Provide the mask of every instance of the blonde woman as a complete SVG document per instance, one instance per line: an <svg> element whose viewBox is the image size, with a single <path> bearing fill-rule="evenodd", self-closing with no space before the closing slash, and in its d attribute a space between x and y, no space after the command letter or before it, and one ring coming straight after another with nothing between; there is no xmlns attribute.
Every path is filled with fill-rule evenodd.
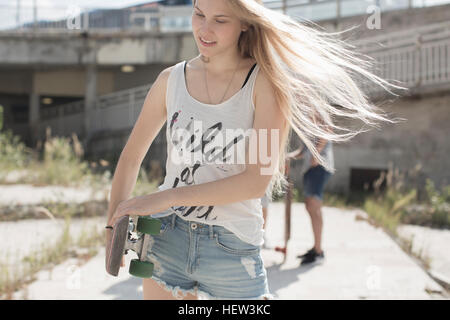
<svg viewBox="0 0 450 320"><path fill-rule="evenodd" d="M162 71L149 91L138 119L122 152L114 174L107 223L112 226L119 217L126 215L144 215L159 218L162 222L161 234L152 237L147 258L156 265L152 278L143 280L143 299L197 299L200 295L217 299L268 299L272 297L260 253L263 237L263 221L260 199L267 189L282 191L287 182L283 176L287 149L291 128L304 141L318 161L322 162L312 143L313 137L323 137L335 141L344 141L358 133L351 130L342 134L327 131L312 118L314 114L320 115L324 122L335 130L341 129L332 120L337 115L361 119L367 124L375 120L389 120L376 112L349 74L354 73L362 75L383 86L388 84L362 68L363 64L337 38L298 23L287 16L265 8L259 0L194 0L193 4L192 21L193 36L200 54L189 61L182 61ZM158 192L129 199L140 167L149 147L165 122L168 154L165 179ZM241 147L232 157L233 146ZM229 161L236 156L243 161Z"/></svg>

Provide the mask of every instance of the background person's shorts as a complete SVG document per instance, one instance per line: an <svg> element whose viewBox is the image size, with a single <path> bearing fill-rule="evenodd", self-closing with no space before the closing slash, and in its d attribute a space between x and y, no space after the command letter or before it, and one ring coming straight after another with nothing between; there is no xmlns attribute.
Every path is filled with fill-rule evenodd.
<svg viewBox="0 0 450 320"><path fill-rule="evenodd" d="M174 214L157 219L162 221L161 234L151 236L147 257L154 264L153 279L178 298L180 292L183 296L187 293L197 294L201 297L216 299L254 299L273 298L268 289L267 274L260 253L260 247L242 241L233 233L221 226L214 226L185 220Z"/></svg>
<svg viewBox="0 0 450 320"><path fill-rule="evenodd" d="M323 200L323 193L324 187L327 181L328 181L332 174L328 171L321 165L317 165L308 169L305 173L303 177L303 189L304 197L310 197L315 196L321 200Z"/></svg>

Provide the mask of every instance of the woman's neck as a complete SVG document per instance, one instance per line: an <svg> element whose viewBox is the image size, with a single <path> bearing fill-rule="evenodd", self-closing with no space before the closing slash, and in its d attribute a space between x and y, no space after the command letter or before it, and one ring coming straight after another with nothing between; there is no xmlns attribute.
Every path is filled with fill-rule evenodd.
<svg viewBox="0 0 450 320"><path fill-rule="evenodd" d="M199 57L201 62L204 66L209 74L216 74L218 75L234 71L239 63L243 65L242 61L246 60L246 59L237 54L232 56L221 56L217 55L212 57L206 57L200 54Z"/></svg>

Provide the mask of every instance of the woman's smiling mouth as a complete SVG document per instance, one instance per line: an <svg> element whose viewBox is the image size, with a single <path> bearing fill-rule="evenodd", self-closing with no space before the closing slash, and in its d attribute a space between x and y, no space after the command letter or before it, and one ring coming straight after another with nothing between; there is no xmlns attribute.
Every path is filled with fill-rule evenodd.
<svg viewBox="0 0 450 320"><path fill-rule="evenodd" d="M210 47L216 44L216 42L205 42L203 38L201 37L199 37L199 39L202 45L207 46L205 47Z"/></svg>

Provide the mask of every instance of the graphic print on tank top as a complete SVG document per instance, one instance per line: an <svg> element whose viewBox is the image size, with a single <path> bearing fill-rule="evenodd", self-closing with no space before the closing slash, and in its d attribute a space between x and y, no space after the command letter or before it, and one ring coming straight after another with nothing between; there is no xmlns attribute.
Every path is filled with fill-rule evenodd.
<svg viewBox="0 0 450 320"><path fill-rule="evenodd" d="M214 105L202 103L191 96L187 90L185 74L185 62L180 69L180 63L177 70L177 95L183 98L174 100L173 111L168 104L168 120L170 120L167 130L168 146L168 159L175 168L176 175L169 178L170 188L199 184L225 177L236 174L238 169L244 165L246 145L249 133L248 129L252 128L253 115L253 110L249 102L247 106L245 96L250 92L248 83L256 64L252 66L240 90L230 98L220 104ZM213 221L218 218L213 205L205 205L203 206L171 206L172 211L183 217ZM244 111L249 115L242 117L246 120L240 123L239 119L231 119L240 115L232 110L237 110L241 107L249 109ZM222 176L217 172L223 172Z"/></svg>

